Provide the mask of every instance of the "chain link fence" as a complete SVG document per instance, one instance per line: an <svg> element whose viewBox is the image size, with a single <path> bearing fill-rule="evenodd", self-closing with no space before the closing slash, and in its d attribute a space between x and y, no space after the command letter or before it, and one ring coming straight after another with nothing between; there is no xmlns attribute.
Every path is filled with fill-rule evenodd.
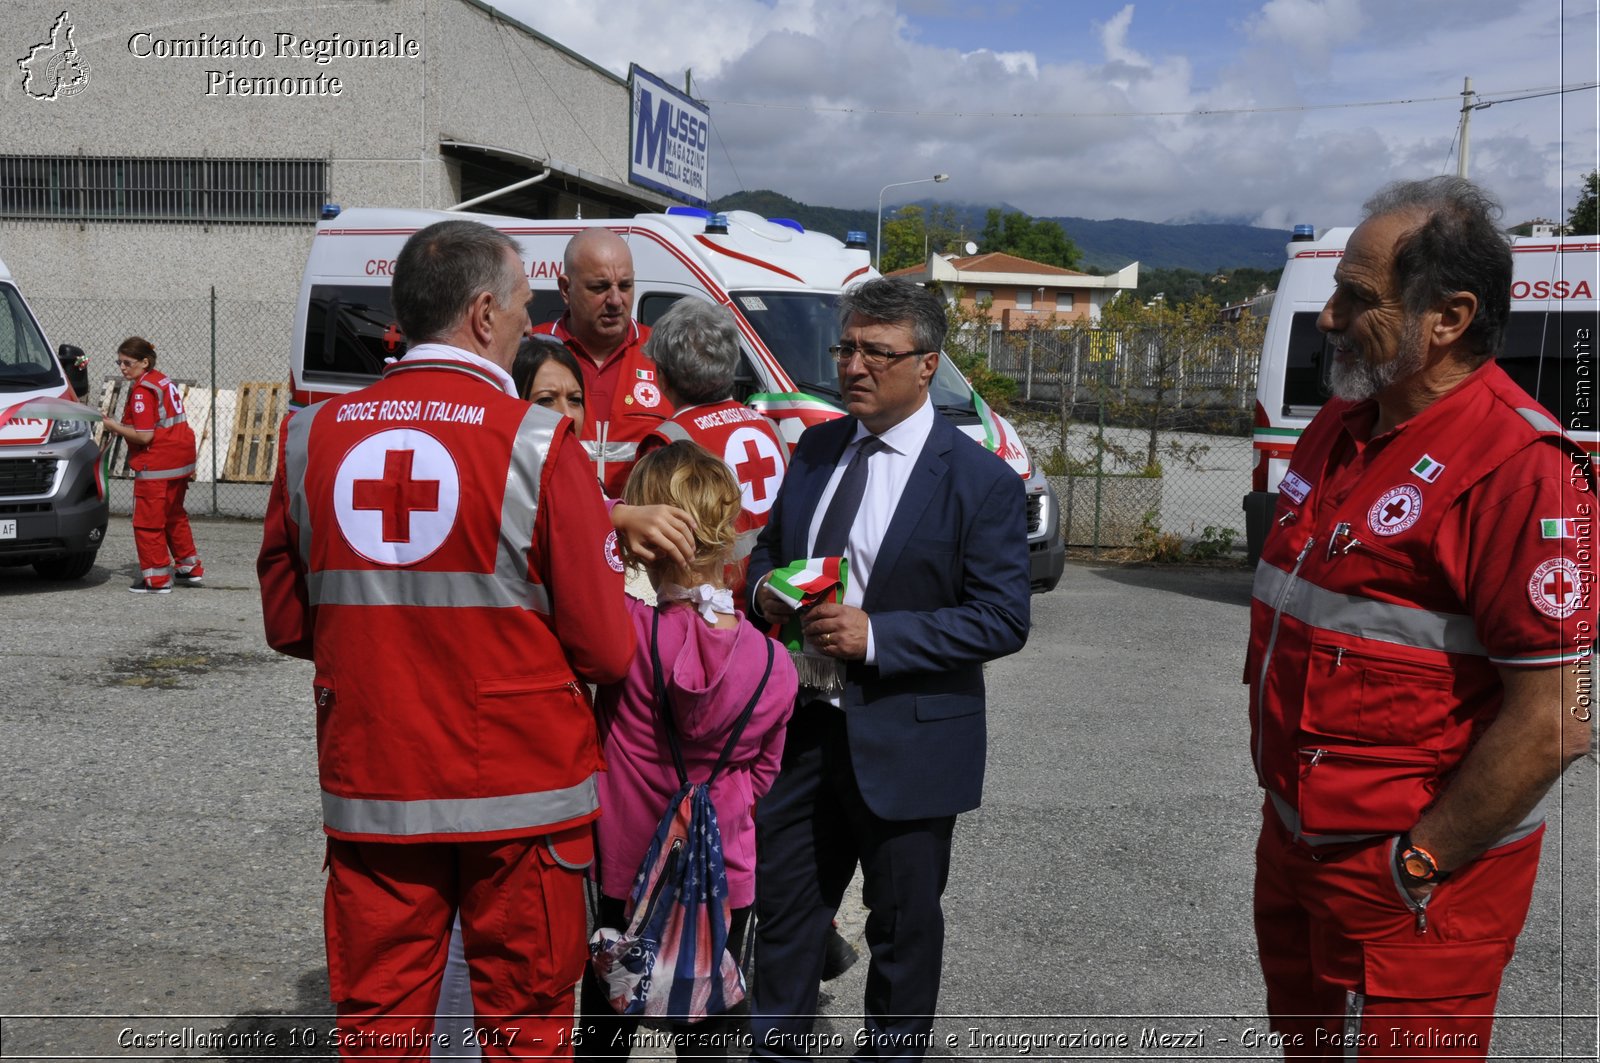
<svg viewBox="0 0 1600 1063"><path fill-rule="evenodd" d="M1242 500L1249 489L1254 458L1251 434L1257 373L1264 318L1213 324L1180 323L1165 327L993 330L966 337L969 350L983 355L988 370L1016 386L1009 413L1057 490L1068 545L1105 546L1154 545L1155 536L1174 536L1191 546L1203 542L1222 552L1246 538Z"/></svg>
<svg viewBox="0 0 1600 1063"><path fill-rule="evenodd" d="M190 486L185 506L191 514L258 518L265 513L270 465L262 446L276 444L276 420L267 439L262 430L263 413L286 402L294 302L217 299L213 290L193 299L160 300L34 298L29 301L53 343L78 346L88 354L91 392L84 400L119 418L127 394L115 364L115 350L128 336L141 335L156 346L158 369L187 388L187 412L199 446L196 481ZM132 512L132 481L117 461L108 487L112 512L124 514Z"/></svg>

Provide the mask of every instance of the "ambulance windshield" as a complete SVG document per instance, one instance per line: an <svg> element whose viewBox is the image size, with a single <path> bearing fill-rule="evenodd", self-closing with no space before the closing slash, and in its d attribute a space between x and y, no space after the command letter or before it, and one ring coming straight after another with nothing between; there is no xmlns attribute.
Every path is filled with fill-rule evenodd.
<svg viewBox="0 0 1600 1063"><path fill-rule="evenodd" d="M733 291L732 304L751 325L799 390L836 402L840 399L836 367L828 348L837 343L840 330L837 293L778 291ZM948 357L942 357L930 390L933 401L943 414L959 419L964 414L977 417L969 387Z"/></svg>
<svg viewBox="0 0 1600 1063"><path fill-rule="evenodd" d="M0 392L15 392L62 385L64 380L38 327L16 289L8 284L0 284Z"/></svg>

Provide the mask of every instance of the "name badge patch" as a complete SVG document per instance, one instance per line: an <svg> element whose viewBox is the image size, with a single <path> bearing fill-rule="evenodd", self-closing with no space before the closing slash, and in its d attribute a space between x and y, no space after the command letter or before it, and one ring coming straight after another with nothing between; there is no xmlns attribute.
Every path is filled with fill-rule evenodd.
<svg viewBox="0 0 1600 1063"><path fill-rule="evenodd" d="M1280 484L1280 491L1289 497L1297 504L1304 504L1312 488L1311 484L1306 481L1291 469L1285 475Z"/></svg>

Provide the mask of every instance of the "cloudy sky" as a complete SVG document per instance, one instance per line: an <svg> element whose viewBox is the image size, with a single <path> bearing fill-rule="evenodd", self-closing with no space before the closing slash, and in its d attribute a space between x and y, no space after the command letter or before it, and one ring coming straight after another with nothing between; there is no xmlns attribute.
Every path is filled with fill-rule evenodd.
<svg viewBox="0 0 1600 1063"><path fill-rule="evenodd" d="M1505 100L1597 81L1598 0L866 0L490 0L510 15L601 65L625 75L631 61L680 86L686 67L712 112L712 193L770 188L815 205L874 208L883 185L948 171L951 181L890 190L885 205L922 198L1009 204L1034 214L1151 220L1243 220L1274 227L1349 223L1367 194L1386 180L1455 171L1463 77L1490 106L1472 113L1469 174L1503 198L1509 223L1539 216L1564 219L1582 175L1597 166L1597 90Z"/></svg>

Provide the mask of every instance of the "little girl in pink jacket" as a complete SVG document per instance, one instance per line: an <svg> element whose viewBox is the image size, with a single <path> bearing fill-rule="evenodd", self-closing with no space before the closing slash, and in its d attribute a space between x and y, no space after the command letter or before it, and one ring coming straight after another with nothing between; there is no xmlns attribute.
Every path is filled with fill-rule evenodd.
<svg viewBox="0 0 1600 1063"><path fill-rule="evenodd" d="M671 504L687 511L696 522L696 555L692 572L663 560L647 568L659 604L628 599L636 651L630 673L619 683L600 688L598 708L606 770L599 775L598 867L601 898L598 925L627 926L623 908L662 814L680 785L657 715L650 647L653 613L660 611L657 647L689 778L697 782L708 777L734 724L766 671L768 639L739 613L722 576L734 545L734 522L740 510L740 487L723 461L693 442L680 441L650 452L636 464L623 494L629 505ZM720 828L732 916L727 947L738 956L754 899L755 842L754 804L771 787L780 765L786 727L797 693L797 676L786 649L776 645L770 677L727 766L712 784L711 795ZM591 969L586 968L581 1009L584 1035L575 1052L581 1058L626 1058L628 1041L615 1035L632 1031L638 1020L613 1014ZM675 1023L679 1055L728 1055L729 1021L723 1016L692 1025Z"/></svg>

